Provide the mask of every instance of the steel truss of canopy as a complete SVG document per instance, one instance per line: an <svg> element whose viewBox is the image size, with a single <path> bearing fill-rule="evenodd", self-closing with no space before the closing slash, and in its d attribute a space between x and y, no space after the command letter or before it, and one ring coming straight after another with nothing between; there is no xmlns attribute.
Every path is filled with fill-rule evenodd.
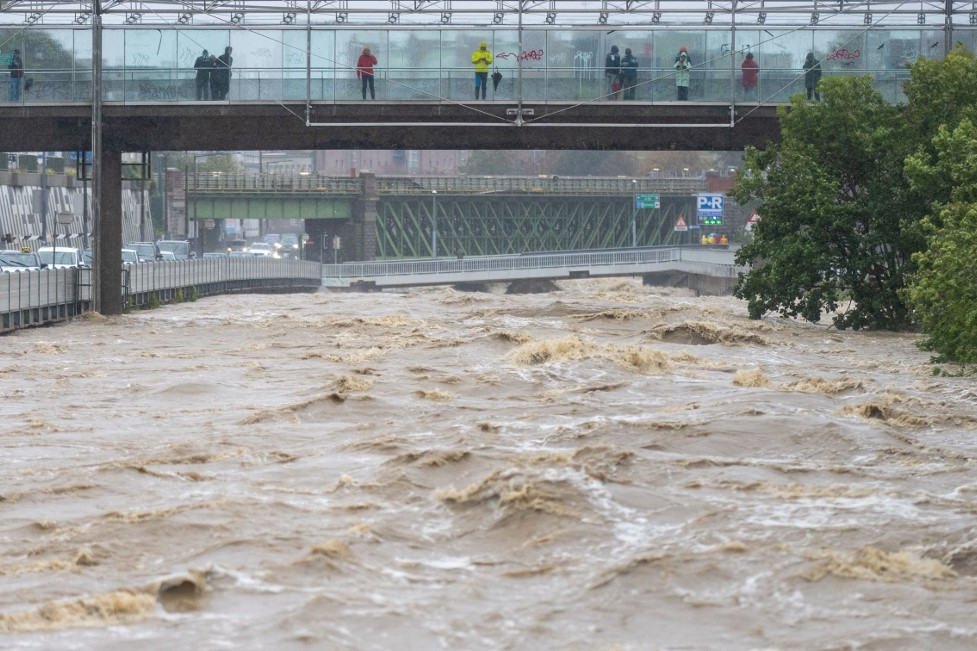
<svg viewBox="0 0 977 651"><path fill-rule="evenodd" d="M938 2L885 0L752 0L535 0L154 0L150 1L114 0L69 1L61 0L0 0L0 24L49 26L69 24L84 25L97 13L106 24L189 26L198 25L240 27L313 24L386 25L391 27L414 25L494 25L593 26L685 25L721 26L749 24L810 26L877 25L907 25L941 27L957 24L977 25L977 2L948 0Z"/></svg>
<svg viewBox="0 0 977 651"><path fill-rule="evenodd" d="M435 257L432 247L433 210L437 210L437 255L443 257L519 254L528 252L623 248L631 246L632 220L636 223L636 242L638 246L672 245L692 242L696 234L676 232L673 227L679 215L688 217L694 213L694 196L661 196L661 209L634 211L632 197L611 196L595 197L540 196L526 195L465 197L448 195L436 202L422 196L383 196L377 203L377 259L394 259Z"/></svg>

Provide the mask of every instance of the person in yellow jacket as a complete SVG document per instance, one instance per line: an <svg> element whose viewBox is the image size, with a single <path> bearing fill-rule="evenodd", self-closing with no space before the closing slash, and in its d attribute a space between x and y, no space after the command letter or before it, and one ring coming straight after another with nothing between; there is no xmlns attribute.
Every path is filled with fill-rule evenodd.
<svg viewBox="0 0 977 651"><path fill-rule="evenodd" d="M493 61L493 57L487 49L487 43L483 41L479 44L479 48L475 50L472 56L472 63L474 64L475 80L475 100L479 99L479 89L481 89L481 100L486 98L488 74L488 70Z"/></svg>

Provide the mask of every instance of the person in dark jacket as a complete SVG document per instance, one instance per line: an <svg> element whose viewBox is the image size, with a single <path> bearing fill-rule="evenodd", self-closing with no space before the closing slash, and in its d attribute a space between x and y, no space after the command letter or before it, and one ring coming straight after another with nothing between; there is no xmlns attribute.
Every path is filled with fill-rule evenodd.
<svg viewBox="0 0 977 651"><path fill-rule="evenodd" d="M357 76L361 78L362 97L365 101L368 85L370 93L371 100L375 100L374 77L374 67L378 62L376 56L372 54L369 47L364 47L362 52L357 62Z"/></svg>
<svg viewBox="0 0 977 651"><path fill-rule="evenodd" d="M210 87L210 80L212 71L209 52L205 48L201 56L196 59L194 65L196 72L196 98L198 101L210 99L209 93Z"/></svg>
<svg viewBox="0 0 977 651"><path fill-rule="evenodd" d="M816 89L822 75L822 71L819 60L815 59L814 54L809 52L803 65L805 72L805 86L807 94L807 100L811 100L813 96L820 103L821 97L819 93Z"/></svg>
<svg viewBox="0 0 977 651"><path fill-rule="evenodd" d="M638 73L638 60L634 57L630 48L626 48L624 57L621 60L621 74L623 90L623 100L634 100Z"/></svg>
<svg viewBox="0 0 977 651"><path fill-rule="evenodd" d="M219 64L216 55L211 54L209 58L210 68L209 87L212 101L220 98L220 80L217 69Z"/></svg>
<svg viewBox="0 0 977 651"><path fill-rule="evenodd" d="M621 57L619 53L619 49L616 45L612 45L610 51L606 56L605 61L605 75L609 83L608 92L616 100L618 91L614 89L615 84L620 85L621 63Z"/></svg>
<svg viewBox="0 0 977 651"><path fill-rule="evenodd" d="M231 55L233 47L227 46L224 52L221 56L217 57L215 74L217 78L218 96L213 99L225 100L229 92L231 75L231 70L233 59Z"/></svg>
<svg viewBox="0 0 977 651"><path fill-rule="evenodd" d="M18 103L21 99L21 91L23 82L24 72L23 62L21 58L19 49L14 49L10 63L8 66L10 78L9 85L9 101Z"/></svg>

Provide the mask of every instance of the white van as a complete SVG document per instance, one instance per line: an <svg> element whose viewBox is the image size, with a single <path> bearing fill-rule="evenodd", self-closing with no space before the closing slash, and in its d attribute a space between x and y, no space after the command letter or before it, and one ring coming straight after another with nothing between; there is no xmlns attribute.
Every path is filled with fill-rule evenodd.
<svg viewBox="0 0 977 651"><path fill-rule="evenodd" d="M52 247L46 246L40 248L37 252L43 264L47 264L49 268L65 268L82 266L82 257L80 249L69 247Z"/></svg>

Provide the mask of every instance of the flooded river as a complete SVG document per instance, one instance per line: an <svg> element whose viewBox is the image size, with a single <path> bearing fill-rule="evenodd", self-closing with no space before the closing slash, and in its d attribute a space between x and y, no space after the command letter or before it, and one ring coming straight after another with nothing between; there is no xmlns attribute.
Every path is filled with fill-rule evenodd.
<svg viewBox="0 0 977 651"><path fill-rule="evenodd" d="M977 391L972 378L935 377L913 334L848 332L775 318L750 322L740 300L701 297L623 279L571 281L545 294L466 293L444 288L368 294L228 295L111 318L96 316L0 337L0 512L0 647L17 649L174 648L530 649L973 648L977 645Z"/></svg>

